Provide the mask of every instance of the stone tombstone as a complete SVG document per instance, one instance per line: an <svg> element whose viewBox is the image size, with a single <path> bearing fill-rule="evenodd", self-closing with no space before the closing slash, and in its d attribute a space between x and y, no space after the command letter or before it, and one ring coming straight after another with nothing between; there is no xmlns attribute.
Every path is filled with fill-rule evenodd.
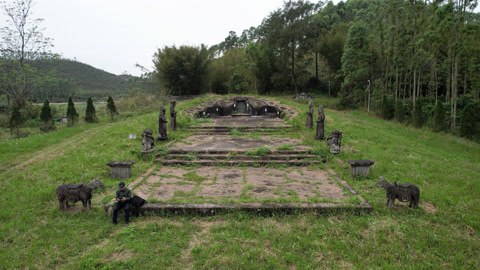
<svg viewBox="0 0 480 270"><path fill-rule="evenodd" d="M153 132L151 129L145 129L143 133L142 134L143 139L142 140L142 151L140 151L144 154L147 154L152 153L155 149L154 143Z"/></svg>
<svg viewBox="0 0 480 270"><path fill-rule="evenodd" d="M166 110L164 107L165 106L160 106L159 118L159 122L158 135L156 139L161 141L166 140L168 139L167 132L167 128L166 123L169 121L167 121L165 116Z"/></svg>
<svg viewBox="0 0 480 270"><path fill-rule="evenodd" d="M306 127L308 128L313 129L313 115L314 111L313 106L313 101L311 100L310 99L308 103L309 109L307 112Z"/></svg>
<svg viewBox="0 0 480 270"><path fill-rule="evenodd" d="M171 101L170 104L170 129L175 131L177 129L176 125L177 123L176 118L177 112L175 110L176 101Z"/></svg>
<svg viewBox="0 0 480 270"><path fill-rule="evenodd" d="M357 175L362 175L360 176L368 177L369 175L369 169L374 163L374 161L368 160L347 160L347 164L348 162L351 166L352 177L355 178L356 178Z"/></svg>
<svg viewBox="0 0 480 270"><path fill-rule="evenodd" d="M105 164L111 168L111 177L114 178L126 179L130 177L131 175L131 166L136 162L132 161L113 161Z"/></svg>
<svg viewBox="0 0 480 270"><path fill-rule="evenodd" d="M317 125L316 134L315 138L318 140L322 140L325 138L324 133L324 123L325 119L324 108L321 104L318 108L318 113L319 115L317 121Z"/></svg>
<svg viewBox="0 0 480 270"><path fill-rule="evenodd" d="M333 130L331 135L327 138L327 144L331 146L330 149L330 153L335 154L339 154L341 150L341 146L342 132L338 130Z"/></svg>

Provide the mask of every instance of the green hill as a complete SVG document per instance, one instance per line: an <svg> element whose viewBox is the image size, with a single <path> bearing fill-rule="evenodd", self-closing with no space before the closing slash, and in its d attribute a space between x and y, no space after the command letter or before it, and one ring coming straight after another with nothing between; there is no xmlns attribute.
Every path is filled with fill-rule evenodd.
<svg viewBox="0 0 480 270"><path fill-rule="evenodd" d="M96 96L103 96L114 95L126 92L131 85L129 82L130 80L123 77L112 74L84 63L66 59L48 59L34 62L30 64L37 69L39 73L46 73L54 69L56 70L56 76L60 79L69 81L69 88L74 87L75 88L75 96L79 97Z"/></svg>

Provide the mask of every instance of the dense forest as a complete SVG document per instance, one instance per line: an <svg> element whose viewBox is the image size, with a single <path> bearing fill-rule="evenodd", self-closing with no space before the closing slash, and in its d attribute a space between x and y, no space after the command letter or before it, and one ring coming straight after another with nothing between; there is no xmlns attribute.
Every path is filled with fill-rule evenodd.
<svg viewBox="0 0 480 270"><path fill-rule="evenodd" d="M297 92L304 91L338 96L340 100L338 107L342 109L371 108L387 119L397 118L399 122L408 121L420 127L427 123L439 130L456 130L460 112L468 105L479 99L480 87L480 15L473 12L479 1L361 0L351 0L337 4L299 0L285 2L283 7L270 13L259 26L244 30L239 36L234 30L220 43L209 48L185 46L160 48L154 57L159 79L172 94L194 94L210 91L216 93L246 93ZM206 74L206 78L193 76L177 76L176 74ZM439 111L435 120L434 114L435 110Z"/></svg>

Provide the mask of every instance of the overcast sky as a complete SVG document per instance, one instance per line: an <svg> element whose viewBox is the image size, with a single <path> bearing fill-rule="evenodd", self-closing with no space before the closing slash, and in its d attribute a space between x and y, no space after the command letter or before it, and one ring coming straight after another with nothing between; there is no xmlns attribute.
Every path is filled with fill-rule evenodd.
<svg viewBox="0 0 480 270"><path fill-rule="evenodd" d="M152 56L160 47L175 45L196 45L205 44L209 46L220 43L227 36L230 30L236 31L239 36L243 30L253 26L258 26L269 13L283 6L283 0L130 0L36 0L33 10L33 18L44 18L45 35L53 39L53 52L61 54L65 58L73 59L115 74L121 74L125 71L133 75L140 75L141 71L134 65L138 63L149 68L153 67ZM5 16L1 13L0 27L5 25Z"/></svg>

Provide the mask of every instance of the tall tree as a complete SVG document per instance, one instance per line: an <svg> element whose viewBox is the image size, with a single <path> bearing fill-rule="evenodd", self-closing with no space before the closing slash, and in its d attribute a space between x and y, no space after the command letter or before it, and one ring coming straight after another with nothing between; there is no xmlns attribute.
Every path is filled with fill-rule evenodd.
<svg viewBox="0 0 480 270"><path fill-rule="evenodd" d="M202 45L199 47L185 46L181 46L178 48L175 46L169 47L165 46L163 49L159 49L154 55L153 61L155 65L159 79L165 85L170 95L197 95L203 93L206 89L206 82L207 68L210 61L211 55L206 46Z"/></svg>
<svg viewBox="0 0 480 270"><path fill-rule="evenodd" d="M10 76L17 75L15 79L10 78L11 83L8 87L0 86L1 90L14 100L15 104L20 108L24 107L29 94L28 83L27 85L28 75L28 61L34 60L44 56L50 52L48 50L51 46L51 40L43 35L43 29L39 26L44 19L32 19L32 12L33 0L15 0L7 2L5 1L0 2L0 6L4 13L7 17L7 21L9 25L0 29L2 40L0 47L1 56L3 60L13 62L12 65L19 65L19 74L8 74L4 76ZM5 69L0 70L5 74Z"/></svg>
<svg viewBox="0 0 480 270"><path fill-rule="evenodd" d="M371 54L369 50L369 45L370 41L368 36L369 32L368 25L361 21L352 25L349 30L342 58L342 71L344 75L344 81L342 85L341 96L341 106L348 108L356 107L364 98L367 81L370 76L370 68Z"/></svg>

